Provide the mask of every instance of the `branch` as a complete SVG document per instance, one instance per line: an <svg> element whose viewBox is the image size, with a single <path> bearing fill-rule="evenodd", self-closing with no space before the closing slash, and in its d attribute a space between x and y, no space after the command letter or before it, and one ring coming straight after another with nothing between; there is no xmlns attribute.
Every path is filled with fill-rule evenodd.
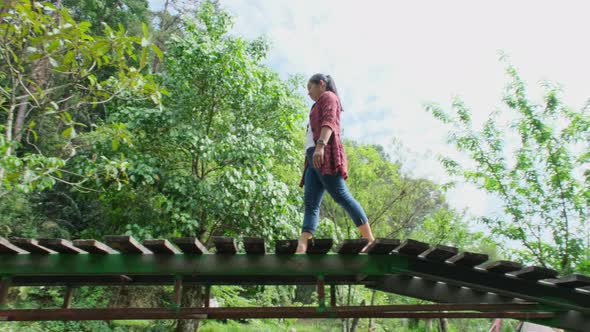
<svg viewBox="0 0 590 332"><path fill-rule="evenodd" d="M54 176L50 174L47 174L47 175L55 180L82 190L84 192L94 192L98 193L102 192L102 191L89 188L81 186L81 184L87 181L87 179L85 179L77 183L70 182L59 178Z"/></svg>

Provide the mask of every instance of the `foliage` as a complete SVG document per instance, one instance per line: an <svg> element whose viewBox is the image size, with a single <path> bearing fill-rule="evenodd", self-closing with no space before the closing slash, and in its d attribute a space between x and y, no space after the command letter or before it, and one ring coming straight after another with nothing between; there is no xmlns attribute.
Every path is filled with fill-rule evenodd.
<svg viewBox="0 0 590 332"><path fill-rule="evenodd" d="M155 103L159 103L161 93L151 74L143 73L149 53L153 51L159 54L158 48L150 44L146 26L143 37L128 37L122 27L115 30L105 24L102 35L93 35L89 33L91 25L87 22L78 23L71 17L66 9L58 9L48 1L8 1L0 14L0 104L3 135L0 136L0 176L1 196L12 190L28 192L35 189L42 190L52 186L63 177L61 169L76 152L76 147L70 143L77 135L77 127L82 126L71 113L83 107L100 105L116 99L138 99L151 98ZM36 125L51 121L53 131L63 139L62 149L53 155L48 155L42 150L43 146L36 131ZM99 79L95 74L99 68L111 68L114 74L104 79ZM136 46L140 46L139 56L136 55ZM23 141L28 149L23 149Z"/></svg>
<svg viewBox="0 0 590 332"><path fill-rule="evenodd" d="M297 121L302 117L301 98L295 94L292 82L281 81L276 74L259 63L268 49L263 40L247 41L227 34L231 18L210 4L204 4L196 23L188 22L185 33L170 38L162 83L171 95L163 100L162 108L150 108L145 105L126 105L112 111L103 128L111 128L116 134L89 133L84 139L92 143L91 148L80 154L76 161L77 172L89 169L89 157L98 150L112 160L118 156L126 162L125 177L128 187L103 198L106 204L121 204L120 198L124 196L140 209L115 209L123 214L114 218L127 219L133 211L144 214L144 218L132 218L125 231L144 237L166 234L195 234L206 242L211 234L242 235L253 234L270 239L280 236L292 236L296 233L293 222L298 216L299 196L271 171L275 163L294 164L293 142L288 138L295 133ZM111 181L99 181L94 184L99 188L109 187ZM147 211L152 211L151 216L145 219Z"/></svg>
<svg viewBox="0 0 590 332"><path fill-rule="evenodd" d="M145 0L98 1L94 0L62 1L63 8L57 8L47 1L12 1L10 10L0 10L2 35L0 71L2 135L0 139L2 190L0 204L0 236L80 238L102 238L107 234L130 234L139 239L159 237L196 236L205 244L212 235L264 237L270 249L275 239L298 237L303 211L302 192L298 185L303 167L304 120L307 113L300 90L305 83L300 75L284 79L264 64L270 45L263 38L247 40L231 33L232 19L215 1L204 1L197 7L181 8L181 3L195 3L200 1L169 1L173 8L154 13L156 20L149 20ZM448 207L441 185L403 174L401 162L393 162L381 146L346 141L350 171L347 186L366 211L377 237L411 238L497 255L495 244L482 234L471 231L464 215ZM273 306L317 304L314 287L276 286L214 286L211 294L225 306ZM74 307L141 306L169 306L171 287L108 288L81 287L74 297ZM125 331L129 330L168 331L178 322L168 321L9 323L10 329L29 331ZM284 330L285 326L301 331L342 330L334 320L247 320L243 322L202 321L202 330ZM326 194L317 237L352 238L359 236L348 216ZM60 307L63 290L56 288L12 287L9 301L13 307ZM370 290L362 286L338 287L338 304L368 304L415 303L420 301ZM200 306L201 288L186 284L183 305ZM378 330L403 330L405 323L398 320L374 320ZM486 321L451 324L451 330L481 330ZM369 320L361 320L358 328L368 327ZM412 326L426 330L426 321ZM581 117L577 126L584 127Z"/></svg>
<svg viewBox="0 0 590 332"><path fill-rule="evenodd" d="M590 103L580 111L572 110L562 103L559 87L548 83L544 84L545 93L542 103L535 103L528 99L524 83L513 66L504 58L507 65L507 72L511 81L507 86L504 101L507 108L513 112L509 124L503 128L499 122L501 110L492 113L479 132L473 126L471 112L459 98L455 99L452 108L455 114L446 113L439 105L431 104L426 107L436 118L452 127L449 140L458 150L468 155L475 166L470 167L448 157L441 158L442 164L450 174L457 176L500 198L503 203L503 211L506 217L487 216L481 219L498 238L518 242L524 247L515 251L522 260L555 268L565 273L582 269L588 248L588 221L590 200L590 174L586 168L590 157L588 146L590 134Z"/></svg>
<svg viewBox="0 0 590 332"><path fill-rule="evenodd" d="M112 27L121 25L129 32L133 35L142 35L142 24L149 22L150 16L150 12L147 0L62 0L62 5L70 10L71 15L77 21L86 21L92 23L91 29L94 34L99 34L101 26L103 22Z"/></svg>

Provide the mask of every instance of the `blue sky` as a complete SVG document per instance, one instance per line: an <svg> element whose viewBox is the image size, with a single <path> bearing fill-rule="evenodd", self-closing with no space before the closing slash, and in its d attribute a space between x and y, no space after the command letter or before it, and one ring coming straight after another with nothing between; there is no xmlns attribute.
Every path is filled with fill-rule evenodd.
<svg viewBox="0 0 590 332"><path fill-rule="evenodd" d="M590 96L590 48L586 36L590 28L590 1L479 1L457 0L435 1L400 1L236 0L227 0L220 3L236 17L233 32L249 39L265 35L273 44L266 62L284 78L297 73L307 77L317 72L327 73L335 78L346 110L342 119L345 136L365 143L379 143L391 151L393 157L403 159L407 172L439 182L449 180L435 157L440 154L464 158L445 143L447 129L423 109L425 102L437 102L445 106L450 105L453 96L460 96L473 111L475 123L481 123L495 109L501 106L502 92L507 79L499 59L499 50L506 52L527 83L531 97L540 101L539 81L550 80L563 84L565 103L578 110ZM499 214L499 201L469 185L460 185L448 193L449 202L457 209L468 208L473 215ZM400 154L392 143L394 138L402 142L405 152ZM153 8L160 8L164 0L149 0Z"/></svg>

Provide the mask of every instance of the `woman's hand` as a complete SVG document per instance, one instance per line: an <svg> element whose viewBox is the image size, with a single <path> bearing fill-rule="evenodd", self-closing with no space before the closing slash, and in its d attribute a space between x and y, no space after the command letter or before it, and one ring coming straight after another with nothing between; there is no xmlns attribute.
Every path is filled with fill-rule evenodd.
<svg viewBox="0 0 590 332"><path fill-rule="evenodd" d="M313 155L313 164L314 168L319 169L320 169L324 162L324 145L317 145Z"/></svg>

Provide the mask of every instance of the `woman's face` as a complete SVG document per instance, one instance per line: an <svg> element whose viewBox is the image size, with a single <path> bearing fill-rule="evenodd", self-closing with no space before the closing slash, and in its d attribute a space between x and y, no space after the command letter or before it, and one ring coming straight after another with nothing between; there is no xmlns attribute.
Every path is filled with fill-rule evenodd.
<svg viewBox="0 0 590 332"><path fill-rule="evenodd" d="M310 97L314 102L318 100L321 94L326 91L326 85L324 81L322 80L321 79L319 83L315 83L310 81L309 80L307 85L308 93Z"/></svg>

